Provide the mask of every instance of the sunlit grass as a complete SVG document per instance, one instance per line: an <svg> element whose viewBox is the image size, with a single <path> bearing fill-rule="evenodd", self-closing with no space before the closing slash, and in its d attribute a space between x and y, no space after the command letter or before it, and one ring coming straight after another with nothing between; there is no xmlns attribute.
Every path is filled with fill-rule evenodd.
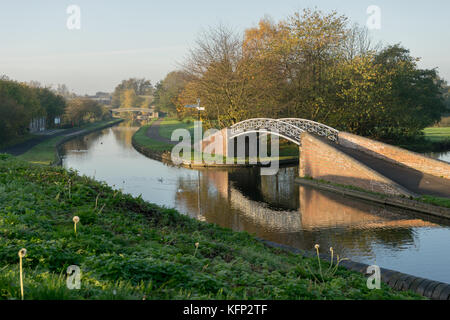
<svg viewBox="0 0 450 320"><path fill-rule="evenodd" d="M450 127L433 127L431 128L427 128L424 130L425 138L431 141L437 142L438 141L450 140Z"/></svg>

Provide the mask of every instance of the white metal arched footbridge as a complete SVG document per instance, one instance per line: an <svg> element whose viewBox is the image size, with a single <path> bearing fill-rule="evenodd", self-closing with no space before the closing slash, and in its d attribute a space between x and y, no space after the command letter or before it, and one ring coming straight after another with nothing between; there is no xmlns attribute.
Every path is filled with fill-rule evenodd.
<svg viewBox="0 0 450 320"><path fill-rule="evenodd" d="M337 143L339 138L339 131L333 128L317 122L309 120L296 118L275 119L263 118L257 118L253 119L250 119L237 123L230 128L230 133L229 137L230 139L251 133L263 133L274 134L286 139L300 146L301 144L301 133L306 132L320 136L324 137L332 141Z"/></svg>

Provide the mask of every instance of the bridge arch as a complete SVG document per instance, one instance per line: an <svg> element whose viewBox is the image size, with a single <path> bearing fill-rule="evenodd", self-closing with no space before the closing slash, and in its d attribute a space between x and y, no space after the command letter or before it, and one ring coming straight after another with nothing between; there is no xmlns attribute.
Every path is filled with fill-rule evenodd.
<svg viewBox="0 0 450 320"><path fill-rule="evenodd" d="M230 134L228 138L231 139L235 138L239 136L257 132L262 133L274 134L286 139L300 146L301 146L301 134L304 132L312 133L327 138L332 141L337 143L339 138L339 131L333 128L317 122L309 120L296 118L275 119L265 118L256 118L254 119L250 119L237 123L230 128Z"/></svg>

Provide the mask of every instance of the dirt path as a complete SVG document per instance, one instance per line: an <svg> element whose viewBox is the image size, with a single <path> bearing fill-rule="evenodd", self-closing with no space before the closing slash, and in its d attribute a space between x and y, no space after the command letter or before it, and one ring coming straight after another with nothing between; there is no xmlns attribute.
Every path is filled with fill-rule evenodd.
<svg viewBox="0 0 450 320"><path fill-rule="evenodd" d="M149 127L146 133L146 136L154 140L168 144L176 145L178 142L171 141L171 140L164 137L160 136L159 132L160 126L163 120L157 120Z"/></svg>

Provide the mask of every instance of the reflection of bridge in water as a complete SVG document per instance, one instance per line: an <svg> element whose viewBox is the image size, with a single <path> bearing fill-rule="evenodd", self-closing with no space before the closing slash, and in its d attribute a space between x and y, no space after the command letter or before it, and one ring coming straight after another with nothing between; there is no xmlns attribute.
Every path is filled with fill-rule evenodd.
<svg viewBox="0 0 450 320"><path fill-rule="evenodd" d="M337 184L353 186L374 192L398 196L405 196L430 195L442 197L450 197L450 165L446 163L390 145L353 134L339 131L323 124L309 120L292 118L282 119L254 118L242 121L211 135L206 138L197 146L206 152L225 155L227 159L242 158L249 158L256 164L258 156L267 157L265 144L266 140L261 141L260 136L269 134L281 137L299 146L300 162L299 177L330 181ZM261 150L265 151L260 155Z"/></svg>
<svg viewBox="0 0 450 320"><path fill-rule="evenodd" d="M423 227L432 227L437 225L412 217L404 211L394 208L381 206L343 197L341 195L320 191L303 186L296 186L292 183L284 181L278 185L272 181L267 183L263 180L276 178L269 176L258 176L250 168L233 172L233 170L225 171L209 170L203 171L202 188L208 191L203 195L204 199L210 198L213 188L223 201L223 210L232 210L239 213L241 217L255 225L253 229L260 228L266 230L272 230L283 233L293 233L301 231L311 231L323 229L362 229L366 230L380 228L387 229ZM280 199L271 199L271 194L280 194L280 188L286 188L286 184L294 187L283 191L287 193L283 198L291 199L291 203L282 205L276 202ZM215 221L209 217L208 209L203 209L203 214L208 216L208 221ZM254 187L255 193L249 194L249 185ZM295 196L294 192L298 192L299 204L294 200ZM202 208L207 208L209 204L201 203ZM241 190L241 188L248 191L245 195ZM249 181L248 179L255 176L259 177ZM295 177L295 172L291 172L291 176ZM195 197L191 192L189 198ZM246 185L240 188L241 182ZM269 199L270 204L263 201ZM278 188L277 190L273 190L269 187ZM239 225L232 226L239 229ZM195 211L197 206L191 209ZM198 190L190 190L194 192Z"/></svg>

